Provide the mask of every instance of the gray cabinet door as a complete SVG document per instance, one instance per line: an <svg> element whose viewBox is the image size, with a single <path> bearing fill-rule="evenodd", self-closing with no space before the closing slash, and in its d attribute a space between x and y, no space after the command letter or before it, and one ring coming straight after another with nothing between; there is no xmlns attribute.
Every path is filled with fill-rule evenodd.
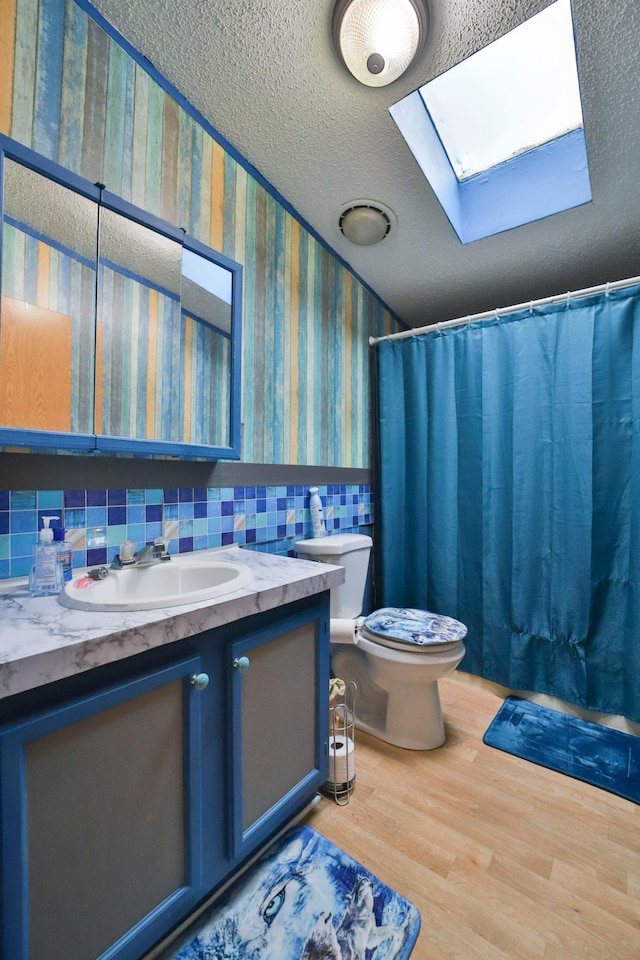
<svg viewBox="0 0 640 960"><path fill-rule="evenodd" d="M8 960L97 960L117 944L117 957L139 956L138 943L152 941L155 927L160 932L198 896L201 879L199 852L199 722L201 694L190 681L199 671L199 658L194 657L24 721L0 734L3 823L3 956Z"/></svg>
<svg viewBox="0 0 640 960"><path fill-rule="evenodd" d="M326 732L325 725L325 687L328 697L328 657L324 653L321 623L316 617L302 622L298 619L287 623L232 644L230 658L233 675L232 686L233 826L234 854L239 855L268 835L276 823L285 822L306 794L311 795L323 780L325 761Z"/></svg>

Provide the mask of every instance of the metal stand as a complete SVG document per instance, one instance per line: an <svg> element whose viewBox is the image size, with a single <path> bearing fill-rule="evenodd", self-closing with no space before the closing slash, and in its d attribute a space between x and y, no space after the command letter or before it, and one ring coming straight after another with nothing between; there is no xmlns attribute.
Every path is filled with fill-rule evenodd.
<svg viewBox="0 0 640 960"><path fill-rule="evenodd" d="M320 789L326 795L333 798L338 805L346 805L355 786L355 753L354 749L356 684L351 681L336 688L345 692L337 692L334 685L330 701L329 718L329 778Z"/></svg>

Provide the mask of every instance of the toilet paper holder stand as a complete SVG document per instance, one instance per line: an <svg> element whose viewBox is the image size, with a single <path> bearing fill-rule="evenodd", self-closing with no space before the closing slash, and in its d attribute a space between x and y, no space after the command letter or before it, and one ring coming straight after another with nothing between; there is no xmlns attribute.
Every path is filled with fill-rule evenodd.
<svg viewBox="0 0 640 960"><path fill-rule="evenodd" d="M333 678L330 683L329 730L329 767L328 778L320 789L324 794L334 799L337 804L346 805L355 786L355 722L356 716L355 709L357 686L353 681L346 682Z"/></svg>

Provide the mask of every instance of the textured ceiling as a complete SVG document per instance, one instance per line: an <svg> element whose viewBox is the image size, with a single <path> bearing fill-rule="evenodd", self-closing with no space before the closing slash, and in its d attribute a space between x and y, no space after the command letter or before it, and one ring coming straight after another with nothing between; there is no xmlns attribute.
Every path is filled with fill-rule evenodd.
<svg viewBox="0 0 640 960"><path fill-rule="evenodd" d="M636 0L572 0L593 198L592 203L463 247L387 111L391 104L547 6L546 0L428 0L431 32L422 55L403 78L384 88L364 88L340 64L330 41L333 0L94 0L95 7L183 94L407 324L417 326L640 274L640 3ZM397 215L397 229L379 245L367 248L352 246L337 231L338 213L348 201L363 198L382 202Z"/></svg>

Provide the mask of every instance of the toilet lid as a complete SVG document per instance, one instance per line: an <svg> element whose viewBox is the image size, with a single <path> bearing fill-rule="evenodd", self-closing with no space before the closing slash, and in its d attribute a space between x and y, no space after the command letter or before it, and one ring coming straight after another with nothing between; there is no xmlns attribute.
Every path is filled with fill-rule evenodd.
<svg viewBox="0 0 640 960"><path fill-rule="evenodd" d="M463 639L467 633L467 627L457 620L421 609L392 607L379 609L365 618L363 622L363 628L372 640L382 643L400 643L416 647L438 647L442 650L444 643L449 646Z"/></svg>

